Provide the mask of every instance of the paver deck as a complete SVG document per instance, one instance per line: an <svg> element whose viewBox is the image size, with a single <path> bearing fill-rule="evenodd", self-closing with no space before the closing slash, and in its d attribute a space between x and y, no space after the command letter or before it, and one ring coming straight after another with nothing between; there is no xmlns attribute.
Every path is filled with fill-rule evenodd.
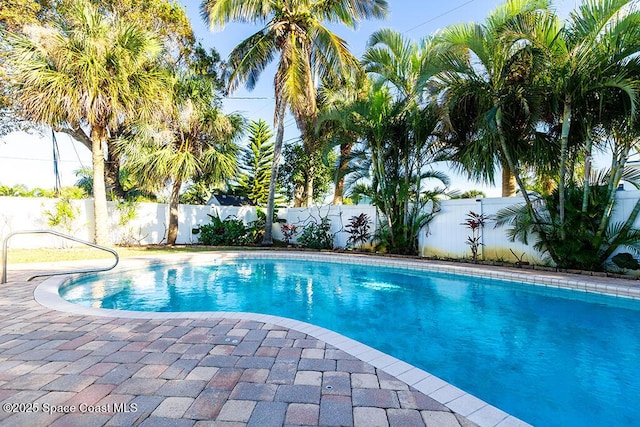
<svg viewBox="0 0 640 427"><path fill-rule="evenodd" d="M9 273L10 282L0 287L0 384L0 426L127 426L131 425L156 426L281 426L288 425L367 426L474 426L473 417L481 425L522 425L512 417L489 410L485 416L483 403L434 377L411 378L410 365L370 353L352 354L313 336L313 332L296 330L269 322L224 317L132 318L127 316L113 317L57 311L39 304L33 295L37 282L26 282L29 271L22 270ZM453 404L446 406L429 396L431 389L441 395L449 395ZM470 414L476 404L478 410L465 418L456 407L456 401L463 413ZM422 392L407 383L422 384Z"/></svg>
<svg viewBox="0 0 640 427"><path fill-rule="evenodd" d="M474 426L472 422L379 369L304 333L267 323L234 319L136 319L73 315L46 309L33 299L34 282L12 282L2 285L0 331L0 426L164 426L235 426L328 425L377 426Z"/></svg>

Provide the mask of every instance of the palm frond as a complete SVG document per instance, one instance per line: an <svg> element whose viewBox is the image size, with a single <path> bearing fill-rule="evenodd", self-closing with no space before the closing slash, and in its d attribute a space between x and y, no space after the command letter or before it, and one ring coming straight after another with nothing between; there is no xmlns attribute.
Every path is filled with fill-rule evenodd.
<svg viewBox="0 0 640 427"><path fill-rule="evenodd" d="M249 37L243 41L233 49L229 56L229 62L232 70L228 78L228 90L232 93L240 84L245 84L248 89L252 90L255 86L261 73L274 58L277 51L275 36L272 26L267 26Z"/></svg>
<svg viewBox="0 0 640 427"><path fill-rule="evenodd" d="M349 75L360 69L360 65L358 61L349 50L346 41L331 31L320 23L316 23L310 32L311 40L313 41L312 60L312 67L318 74L321 79L337 79L341 76Z"/></svg>
<svg viewBox="0 0 640 427"><path fill-rule="evenodd" d="M266 20L269 16L277 11L272 4L272 2L259 0L206 0L202 2L200 9L200 14L203 20L208 24L211 29L222 29L227 23L234 22L245 22L247 23Z"/></svg>
<svg viewBox="0 0 640 427"><path fill-rule="evenodd" d="M312 3L310 11L313 15L318 17L320 21L336 22L340 22L350 28L356 28L358 23L362 20L371 18L380 19L387 17L388 3L386 0L317 0Z"/></svg>

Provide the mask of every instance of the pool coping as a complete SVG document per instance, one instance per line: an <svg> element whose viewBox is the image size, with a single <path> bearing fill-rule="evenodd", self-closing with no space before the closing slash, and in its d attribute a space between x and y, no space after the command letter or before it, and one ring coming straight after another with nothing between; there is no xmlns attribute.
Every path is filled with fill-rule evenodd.
<svg viewBox="0 0 640 427"><path fill-rule="evenodd" d="M333 346L395 377L480 426L524 426L530 425L503 411L425 371L371 347L325 328L293 319L266 314L239 312L143 312L85 307L67 302L59 296L58 289L73 276L67 275L48 278L34 289L34 298L39 304L54 310L79 315L141 319L186 319L225 318L265 322L302 332ZM156 264L172 265L184 263L195 264L251 258L281 258L352 263L355 259L357 263L423 271L428 271L485 277L498 280L517 281L540 286L570 289L578 291L603 294L626 298L640 299L640 288L618 284L602 283L592 280L577 280L549 275L513 272L412 260L352 254L347 255L328 253L273 251L227 251L223 252L205 252L186 255L157 256L125 259L118 270L130 270Z"/></svg>

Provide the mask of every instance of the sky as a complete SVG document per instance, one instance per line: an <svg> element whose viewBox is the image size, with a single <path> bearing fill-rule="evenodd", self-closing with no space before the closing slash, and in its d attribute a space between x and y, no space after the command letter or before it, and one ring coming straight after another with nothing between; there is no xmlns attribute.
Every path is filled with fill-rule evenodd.
<svg viewBox="0 0 640 427"><path fill-rule="evenodd" d="M389 0L389 16L384 20L363 21L356 31L334 25L333 30L348 42L351 52L359 58L364 52L369 36L378 29L390 28L403 33L407 37L418 40L448 25L466 22L480 22L504 0L451 0L447 1L419 0ZM23 184L29 187L53 188L54 180L51 131L45 128L41 132L15 133L0 139L0 185L14 185ZM200 1L188 0L177 1L185 7L196 36L204 46L215 48L224 60L235 45L259 29L249 24L231 24L222 29L210 30L200 17ZM254 90L249 92L242 88L233 93L223 104L226 112L239 112L251 119L263 118L268 123L273 123L273 78L275 66L265 70ZM70 186L76 182L75 169L91 166L91 157L88 149L65 134L57 134L60 155L59 168L62 186ZM448 170L446 166L439 166L450 175L452 181L451 188L461 190L480 189L489 196L500 197L499 187L491 187L468 181L465 177ZM566 17L577 4L577 0L557 0L552 3L560 16ZM285 141L294 140L299 135L293 119L286 119Z"/></svg>

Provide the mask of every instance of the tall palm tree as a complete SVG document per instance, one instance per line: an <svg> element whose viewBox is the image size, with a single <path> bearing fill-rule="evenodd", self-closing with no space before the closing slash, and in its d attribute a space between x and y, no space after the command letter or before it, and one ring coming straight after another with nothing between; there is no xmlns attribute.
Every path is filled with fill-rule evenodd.
<svg viewBox="0 0 640 427"><path fill-rule="evenodd" d="M214 184L232 178L237 169L236 159L238 148L234 141L242 135L243 119L237 115L224 115L215 101L213 82L205 77L191 74L174 76L171 90L172 106L166 111L159 124L159 129L146 129L150 138L140 138L125 142L122 146L125 163L140 181L142 185L151 188L163 187L168 181L171 185L171 193L169 201L169 222L167 238L167 244L174 245L177 239L179 222L178 211L180 192L183 183L200 175L206 175Z"/></svg>
<svg viewBox="0 0 640 427"><path fill-rule="evenodd" d="M538 203L533 207L530 200L526 200L526 221L517 220L538 234L541 240L539 246L547 250L557 265L567 266L580 257L575 248L584 242L581 252L587 252L601 263L630 235L632 225L640 210L640 201L632 210L625 224L609 224L615 201L615 191L637 134L636 107L640 86L639 61L637 53L640 49L640 14L635 1L615 0L598 1L588 0L572 13L567 22L562 25L556 18L517 22L511 28L516 40L524 40L544 55L545 70L541 74L546 83L549 100L542 125L555 140L559 141L558 188L550 197L543 197L544 203ZM590 157L595 146L608 144L612 146L612 170L606 176L606 192L602 191L603 179L598 179L591 167ZM577 177L574 171L584 164L584 178ZM593 182L600 188L591 190Z"/></svg>
<svg viewBox="0 0 640 427"><path fill-rule="evenodd" d="M568 176L568 163L572 138L587 154L587 160L591 157L593 139L587 136L592 128L599 124L602 108L612 99L620 106L626 104L628 108L619 110L621 117L630 119L635 115L636 105L640 92L637 71L637 56L640 49L640 13L634 0L586 0L571 15L562 31L546 45L552 59L552 78L554 93L560 109L558 115L561 126L560 139L561 143L558 203L561 240L567 238L565 225L566 207L565 192ZM586 211L589 189L587 176L583 206ZM571 135L580 131L583 137L576 141ZM592 115L588 114L589 106L595 102L601 106L591 109ZM611 206L614 192L613 188L610 192ZM603 220L601 234L606 226ZM609 102L609 111L614 106Z"/></svg>
<svg viewBox="0 0 640 427"><path fill-rule="evenodd" d="M496 166L502 166L502 197L515 196L517 183L523 189L522 182L517 182L517 172L525 158L531 161L533 154L540 154L530 150L535 142L535 128L539 118L536 114L536 103L542 99L533 89L534 68L542 65L531 46L518 39L505 37L511 23L527 15L535 17L548 12L549 0L508 0L493 11L483 24L462 24L446 28L440 36L443 62L448 69L439 74L438 79L441 85L440 99L444 100L445 123L449 130L448 142L452 148L454 158L472 178L493 182Z"/></svg>
<svg viewBox="0 0 640 427"><path fill-rule="evenodd" d="M443 174L428 168L429 164L438 158L437 139L433 134L439 119L432 105L408 112L404 102L396 98L381 80L371 85L367 97L354 100L350 103L339 104L333 112L323 114L321 120L332 121L335 126L341 126L346 135L357 135L357 143L351 155L349 182L357 183L362 179L371 182L368 193L383 216L382 233L379 238L390 252L417 254L418 232L432 218L432 214L424 214L423 209L428 201L434 200L444 189L427 190L424 185L426 180L435 179L448 186L448 178ZM415 145L407 144L415 135L420 143ZM409 153L404 149L408 145L412 146Z"/></svg>
<svg viewBox="0 0 640 427"><path fill-rule="evenodd" d="M343 205L346 177L350 170L350 163L352 150L359 137L357 132L342 126L335 126L331 119L335 116L335 111L344 111L346 107L358 101L368 98L370 81L365 73L356 73L355 78L336 82L325 82L319 90L319 111L317 124L317 131L328 141L323 152L324 161L328 160L329 155L334 148L339 146L339 155L334 176L334 192L332 205Z"/></svg>
<svg viewBox="0 0 640 427"><path fill-rule="evenodd" d="M410 188L412 179L420 177L421 169L425 164L425 159L422 155L426 150L431 152L428 159L433 161L437 157L432 137L435 130L432 117L434 102L425 96L426 88L430 81L441 68L438 56L438 46L432 38L426 38L418 43L405 38L402 34L390 29L383 29L371 35L366 52L363 57L363 63L370 76L379 80L382 84L391 88L395 99L403 110L403 122L406 126L403 132L397 135L397 148L401 154L405 188ZM410 206L415 208L416 204L411 205L409 196L405 200L405 226L408 226ZM430 107L425 109L425 104Z"/></svg>
<svg viewBox="0 0 640 427"><path fill-rule="evenodd" d="M121 16L126 16L127 22L135 22L141 29L151 32L159 38L164 47L162 54L163 61L171 66L193 59L195 50L202 49L196 41L184 8L170 0L89 0L101 14L108 14L115 10ZM0 26L15 33L39 23L45 26L50 22L63 19L76 0L49 1L44 0L10 0L0 11ZM124 121L118 123L116 129L110 128L105 165L105 180L108 194L113 198L123 198L127 196L119 179L119 168L121 161L115 150L115 141L128 131L130 124L125 116ZM32 124L17 116L10 107L12 98L8 91L0 89L0 111L5 114L0 115L0 132L28 129ZM89 150L93 149L91 139L80 124L66 123L56 127L55 131L66 133L85 146ZM5 82L0 70L0 86ZM3 104L10 108L2 108Z"/></svg>
<svg viewBox="0 0 640 427"><path fill-rule="evenodd" d="M5 31L16 33L21 31L25 26L37 24L41 9L40 5L37 1L31 0L3 0L2 8L0 6L0 40L4 41L5 37ZM0 66L0 136L6 135L12 132L28 128L16 114L12 97L10 92L11 86L9 79L5 70ZM3 56L6 52L6 44L0 41L0 62L3 62Z"/></svg>
<svg viewBox="0 0 640 427"><path fill-rule="evenodd" d="M89 127L92 152L95 241L99 244L109 244L104 174L104 154L107 144L109 128L115 128L124 117L134 114L139 117L149 117L155 113L162 102L165 85L164 73L155 66L155 61L161 52L161 45L155 37L118 15L101 13L87 1L78 0L74 2L62 22L57 22L55 28L36 28L29 37L15 36L10 38L9 68L18 86L15 97L23 115L32 121L55 127L68 124L72 127L83 125Z"/></svg>
<svg viewBox="0 0 640 427"><path fill-rule="evenodd" d="M229 22L246 22L264 25L261 29L242 42L230 53L229 60L231 71L229 78L229 91L244 83L251 91L265 67L279 55L278 65L274 81L275 105L274 123L276 128L276 136L267 210L267 219L273 218L275 189L284 133L284 117L288 106L292 110L303 135L309 134L307 127L312 124L317 113L316 98L316 83L319 79L344 75L348 69L357 67L357 61L348 51L346 42L327 28L324 22L338 22L354 29L361 19L373 17L380 18L385 16L387 9L387 0L338 0L334 1L318 0L266 0L254 1L232 0L204 0L201 6L201 14L212 28L223 26ZM263 245L272 245L272 224L267 220Z"/></svg>
<svg viewBox="0 0 640 427"><path fill-rule="evenodd" d="M193 59L195 51L200 48L195 38L189 19L184 8L179 4L170 0L92 0L93 4L105 10L117 10L120 14L137 23L144 29L153 33L159 38L163 46L162 59L164 66L171 68L182 67ZM115 198L125 198L127 195L120 180L120 167L122 160L118 153L116 141L128 133L134 119L122 122L116 129L110 129L110 138L107 151L107 158L105 166L105 179L108 192Z"/></svg>

